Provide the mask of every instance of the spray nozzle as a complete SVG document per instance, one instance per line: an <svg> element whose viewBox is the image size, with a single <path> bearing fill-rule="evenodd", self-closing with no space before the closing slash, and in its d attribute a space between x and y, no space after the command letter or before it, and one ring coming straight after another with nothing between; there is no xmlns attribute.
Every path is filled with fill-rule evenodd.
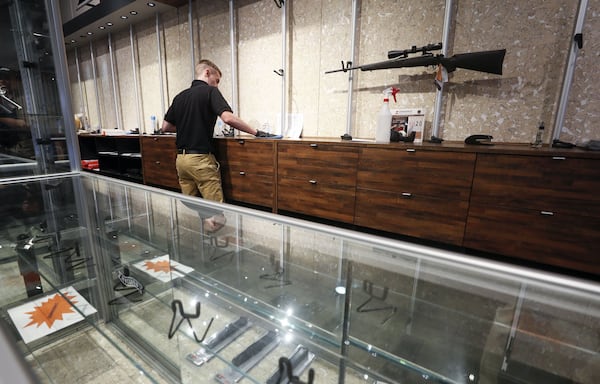
<svg viewBox="0 0 600 384"><path fill-rule="evenodd" d="M391 94L393 96L394 100L394 102L397 102L396 95L399 91L399 89L394 87L388 87L390 88L386 88L383 92L384 96L389 99L389 95Z"/></svg>

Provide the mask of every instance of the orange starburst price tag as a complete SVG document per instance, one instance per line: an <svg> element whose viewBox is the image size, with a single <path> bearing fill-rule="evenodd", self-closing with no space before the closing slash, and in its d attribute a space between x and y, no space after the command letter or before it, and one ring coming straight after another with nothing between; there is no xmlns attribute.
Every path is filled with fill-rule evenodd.
<svg viewBox="0 0 600 384"><path fill-rule="evenodd" d="M36 324L39 328L41 324L45 323L49 328L53 326L54 322L58 320L63 320L63 315L69 313L74 313L71 303L67 299L71 301L75 305L78 301L72 301L76 297L67 295L66 298L58 294L56 294L40 305L35 306L34 311L26 312L30 317L31 321L25 327Z"/></svg>

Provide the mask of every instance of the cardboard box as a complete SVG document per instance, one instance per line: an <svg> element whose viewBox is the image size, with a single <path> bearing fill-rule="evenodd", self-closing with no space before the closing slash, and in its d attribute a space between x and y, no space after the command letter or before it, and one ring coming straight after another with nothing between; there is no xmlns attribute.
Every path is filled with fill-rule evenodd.
<svg viewBox="0 0 600 384"><path fill-rule="evenodd" d="M403 133L400 134L408 135L415 130L415 143L423 143L423 134L425 122L424 109L422 108L412 108L410 109L396 109L392 110L392 129Z"/></svg>

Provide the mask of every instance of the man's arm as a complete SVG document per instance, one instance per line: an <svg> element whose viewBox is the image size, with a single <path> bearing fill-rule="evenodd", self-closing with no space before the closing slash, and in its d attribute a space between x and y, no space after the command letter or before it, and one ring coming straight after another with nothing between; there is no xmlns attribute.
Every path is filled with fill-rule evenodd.
<svg viewBox="0 0 600 384"><path fill-rule="evenodd" d="M233 127L239 130L250 134L256 136L258 132L257 130L253 128L245 122L231 112L229 111L224 111L220 116L224 123Z"/></svg>
<svg viewBox="0 0 600 384"><path fill-rule="evenodd" d="M26 129L28 127L26 122L25 120L9 117L0 117L0 123L4 124L10 127L22 130Z"/></svg>
<svg viewBox="0 0 600 384"><path fill-rule="evenodd" d="M161 131L162 132L176 132L176 126L169 122L165 120L163 120Z"/></svg>

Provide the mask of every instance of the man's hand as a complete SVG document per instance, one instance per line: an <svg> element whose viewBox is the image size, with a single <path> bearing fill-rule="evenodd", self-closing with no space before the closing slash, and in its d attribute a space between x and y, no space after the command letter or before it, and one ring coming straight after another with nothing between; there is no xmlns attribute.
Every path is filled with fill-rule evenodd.
<svg viewBox="0 0 600 384"><path fill-rule="evenodd" d="M21 130L24 130L28 128L28 125L26 121L22 119L20 119L9 117L0 117L0 123L2 123L9 126L10 127Z"/></svg>
<svg viewBox="0 0 600 384"><path fill-rule="evenodd" d="M281 135L277 135L266 132L259 130L258 129L254 137L267 138L272 138L279 139L283 137Z"/></svg>

